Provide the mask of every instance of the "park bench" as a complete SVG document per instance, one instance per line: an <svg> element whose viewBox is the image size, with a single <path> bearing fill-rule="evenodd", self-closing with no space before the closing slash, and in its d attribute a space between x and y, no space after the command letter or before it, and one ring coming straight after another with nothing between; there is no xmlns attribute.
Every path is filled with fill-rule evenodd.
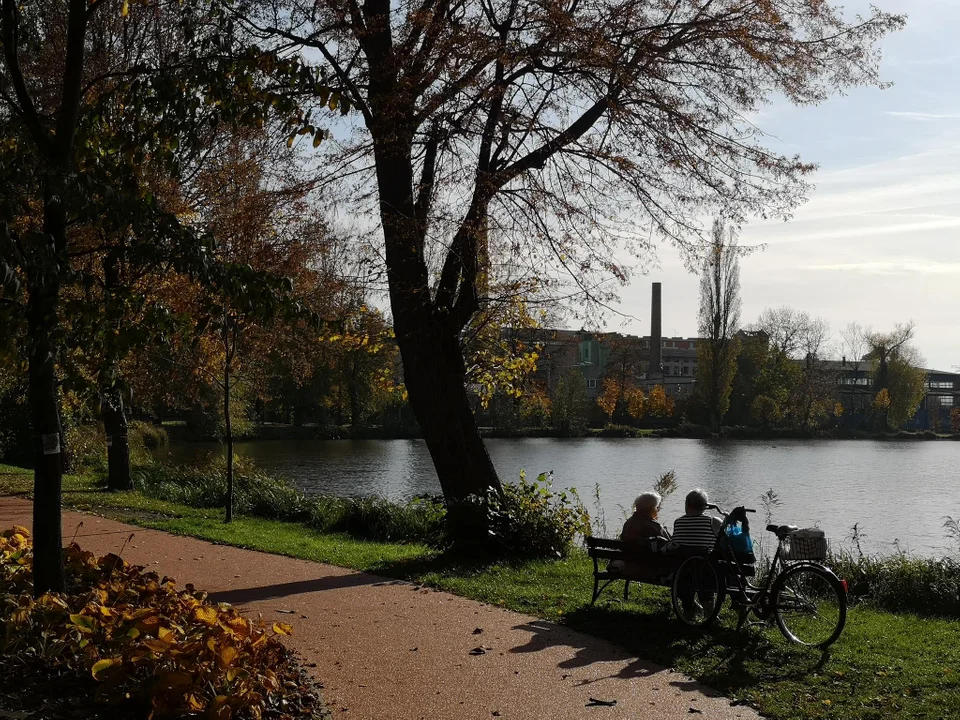
<svg viewBox="0 0 960 720"><path fill-rule="evenodd" d="M629 541L591 537L586 537L587 552L593 563L594 584L591 605L595 603L602 592L613 583L624 580L623 599L628 599L630 582L671 588L674 573L686 559L694 555L705 556L713 552L692 548L681 547L666 552L662 551L665 541L661 538L652 537ZM745 575L752 576L755 570L751 565L744 567ZM753 563L752 556L742 558L743 562ZM612 563L620 560L620 564Z"/></svg>
<svg viewBox="0 0 960 720"><path fill-rule="evenodd" d="M594 587L590 605L594 604L605 588L618 581L624 581L623 599L627 599L631 582L671 587L672 575L683 561L690 554L690 550L680 550L667 553L659 552L664 542L661 538L652 537L629 541L591 537L587 537L586 542L589 556L593 562ZM612 561L621 561L617 565Z"/></svg>

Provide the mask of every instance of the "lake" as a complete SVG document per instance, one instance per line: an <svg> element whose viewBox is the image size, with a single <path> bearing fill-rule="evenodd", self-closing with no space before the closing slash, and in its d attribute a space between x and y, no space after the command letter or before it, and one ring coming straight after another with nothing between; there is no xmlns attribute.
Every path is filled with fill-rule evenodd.
<svg viewBox="0 0 960 720"><path fill-rule="evenodd" d="M489 439L486 445L503 480L516 479L523 468L530 479L544 471L553 471L555 488L576 487L593 517L599 516L593 490L597 484L608 534L618 534L625 512L637 494L649 488L660 473L675 469L680 489L665 501L660 516L669 522L682 512L685 492L700 486L722 507L742 504L758 509L753 537L761 536L765 518L760 496L771 487L779 495L780 505L773 509L773 522L822 527L833 541L848 544L852 525L858 522L864 551L890 552L899 547L921 555L960 549L943 535L944 516L960 517L960 442L940 441L727 440L663 439L530 439ZM334 440L330 441L268 441L237 444L238 452L254 460L264 470L286 478L308 494L378 495L398 501L419 494L439 494L440 487L423 440ZM180 444L169 447L166 454L174 461L186 461L199 452L220 451L217 444Z"/></svg>

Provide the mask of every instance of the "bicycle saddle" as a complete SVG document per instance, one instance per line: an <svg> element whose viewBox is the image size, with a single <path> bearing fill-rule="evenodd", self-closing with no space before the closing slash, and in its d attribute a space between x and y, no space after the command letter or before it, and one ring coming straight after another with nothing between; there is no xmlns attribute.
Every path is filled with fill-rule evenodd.
<svg viewBox="0 0 960 720"><path fill-rule="evenodd" d="M775 534L779 537L785 536L799 529L798 526L790 525L774 525L772 524L767 526L767 530Z"/></svg>

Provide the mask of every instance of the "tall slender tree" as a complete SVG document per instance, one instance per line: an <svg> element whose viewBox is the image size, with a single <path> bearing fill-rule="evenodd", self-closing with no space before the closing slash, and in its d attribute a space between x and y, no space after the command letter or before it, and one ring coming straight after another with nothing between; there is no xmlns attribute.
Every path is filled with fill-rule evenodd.
<svg viewBox="0 0 960 720"><path fill-rule="evenodd" d="M724 416L729 406L732 383L739 351L739 342L736 336L739 326L741 305L739 271L739 260L742 252L733 229L726 229L719 218L713 225L711 241L706 250L703 266L700 289L698 360L698 390L705 403L712 432L718 432Z"/></svg>

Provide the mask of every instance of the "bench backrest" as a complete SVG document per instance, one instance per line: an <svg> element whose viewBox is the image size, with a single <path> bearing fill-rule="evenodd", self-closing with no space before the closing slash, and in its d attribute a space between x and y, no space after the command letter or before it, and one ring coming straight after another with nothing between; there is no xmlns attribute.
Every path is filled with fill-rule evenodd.
<svg viewBox="0 0 960 720"><path fill-rule="evenodd" d="M628 541L613 539L599 538L588 536L586 542L589 556L593 558L612 559L620 559L640 555L650 555L656 553L658 548L665 542L662 538L652 537Z"/></svg>

